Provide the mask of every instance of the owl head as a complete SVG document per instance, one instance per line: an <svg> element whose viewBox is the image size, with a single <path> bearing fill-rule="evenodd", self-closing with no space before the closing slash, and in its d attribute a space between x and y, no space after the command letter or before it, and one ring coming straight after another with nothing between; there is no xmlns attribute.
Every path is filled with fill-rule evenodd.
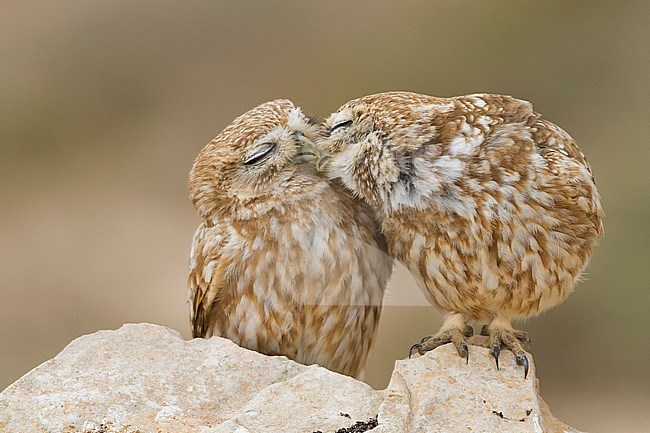
<svg viewBox="0 0 650 433"><path fill-rule="evenodd" d="M315 187L323 181L310 164L297 164L297 156L302 146L314 139L319 129L289 100L281 99L264 103L239 116L199 152L190 173L189 184L190 196L200 216L206 222L227 218L244 219L265 213L275 205L289 203L313 192Z"/></svg>
<svg viewBox="0 0 650 433"><path fill-rule="evenodd" d="M340 178L344 185L364 201L376 207L400 208L405 206L416 207L422 204L423 195L437 187L435 178L431 179L428 160L433 160L439 148L436 144L436 129L434 125L438 114L443 113L446 106L442 99L406 92L388 92L355 99L343 105L325 120L323 137L319 141L319 146L329 152L325 169L332 178Z"/></svg>

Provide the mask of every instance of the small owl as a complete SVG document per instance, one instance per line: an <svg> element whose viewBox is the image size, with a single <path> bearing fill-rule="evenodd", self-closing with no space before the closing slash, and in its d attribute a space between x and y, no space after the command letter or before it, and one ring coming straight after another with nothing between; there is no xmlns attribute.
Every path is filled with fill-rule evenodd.
<svg viewBox="0 0 650 433"><path fill-rule="evenodd" d="M588 261L598 236L603 234L600 198L585 156L566 132L534 112L530 103L507 96L479 94L446 99L405 92L390 92L363 97L346 103L325 122L329 133L320 146L331 152L326 168L332 178L340 178L346 187L376 210L392 257L402 261L416 277L430 302L446 313L444 323L438 333L413 346L420 354L451 341L463 357L470 357L465 337L472 335L470 319L488 323L482 329L497 364L501 347L509 348L528 374L528 364L523 345L528 339L527 334L511 327L512 320L529 318L562 303L573 289Z"/></svg>
<svg viewBox="0 0 650 433"><path fill-rule="evenodd" d="M384 291L391 272L392 259L387 255L385 241L379 233L374 214L368 206L356 200L339 183L329 181L310 164L303 163L298 151L315 137L318 130L290 100L276 100L258 106L237 118L201 150L190 173L189 186L190 196L202 221L195 234L192 246L189 282L189 304L193 336L206 338L215 335L228 338L243 347L270 355L283 355L304 364L317 364L343 374L359 377L376 333Z"/></svg>

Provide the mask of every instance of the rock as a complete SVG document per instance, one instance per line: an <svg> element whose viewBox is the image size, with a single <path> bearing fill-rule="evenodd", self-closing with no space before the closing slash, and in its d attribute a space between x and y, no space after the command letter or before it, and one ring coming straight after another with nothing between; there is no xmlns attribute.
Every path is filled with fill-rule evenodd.
<svg viewBox="0 0 650 433"><path fill-rule="evenodd" d="M389 386L385 391L377 391L363 383L317 366L305 366L281 357L270 357L240 348L228 340L217 338L184 341L177 332L155 325L126 325L115 331L102 331L76 339L57 356L31 371L0 394L0 432L131 433L311 432L403 432L412 431L459 432L576 432L553 418L539 396L532 361L529 378L524 381L522 369L515 365L512 355L504 351L501 360L502 371L497 372L487 349L472 346L470 365L465 365L451 347L443 346L418 359L398 361Z"/></svg>
<svg viewBox="0 0 650 433"><path fill-rule="evenodd" d="M385 398L379 409L379 426L375 432L422 432L455 433L461 431L482 432L565 433L566 426L557 422L539 396L534 364L531 362L528 378L524 380L524 369L515 363L514 355L509 351L502 351L500 358L500 370L496 371L494 359L485 347L470 346L470 361L468 365L451 345L446 345L416 360L397 361Z"/></svg>
<svg viewBox="0 0 650 433"><path fill-rule="evenodd" d="M264 431L311 432L318 429L326 431L335 430L350 424L350 420L340 415L344 411L356 420L374 417L382 395L363 383L316 366L305 366L281 357L269 357L240 348L230 341L218 338L184 341L178 333L163 327L143 324L124 326L116 331L103 331L77 339L53 359L38 367L0 394L0 431L5 432L188 432L250 432Z"/></svg>

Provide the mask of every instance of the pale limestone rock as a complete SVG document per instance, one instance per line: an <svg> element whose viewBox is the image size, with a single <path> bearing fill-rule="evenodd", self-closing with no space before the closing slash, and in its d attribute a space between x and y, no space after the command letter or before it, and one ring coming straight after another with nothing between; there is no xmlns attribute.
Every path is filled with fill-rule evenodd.
<svg viewBox="0 0 650 433"><path fill-rule="evenodd" d="M0 433L76 432L150 432L197 433L278 431L293 432L332 431L350 424L350 420L339 413L345 412L355 419L374 417L382 395L363 383L316 366L305 366L281 357L269 357L240 348L228 340L217 338L185 342L177 332L155 325L124 325L118 331L102 331L76 339L56 357L33 370L0 394Z"/></svg>
<svg viewBox="0 0 650 433"><path fill-rule="evenodd" d="M524 379L524 368L515 364L514 355L509 351L502 351L500 358L500 371L496 370L494 360L486 348L470 345L470 361L468 366L451 345L445 345L417 359L397 361L385 398L379 409L379 425L373 433L398 432L432 432L441 433L478 432L565 433L576 432L555 419L539 396L534 364L530 356L531 363L528 378Z"/></svg>
<svg viewBox="0 0 650 433"><path fill-rule="evenodd" d="M497 372L487 349L472 346L469 366L447 345L417 359L398 361L388 389L378 392L363 383L316 366L304 366L281 357L269 357L240 348L228 340L218 339L184 341L177 332L155 325L124 325L118 331L102 331L77 339L53 359L34 369L0 394L0 433L44 432L69 433L223 433L272 432L329 433L378 416L379 424L372 432L513 432L578 433L554 419L539 396L532 361L529 378L524 381L522 368L515 365L512 354L504 350L501 359L501 371Z"/></svg>

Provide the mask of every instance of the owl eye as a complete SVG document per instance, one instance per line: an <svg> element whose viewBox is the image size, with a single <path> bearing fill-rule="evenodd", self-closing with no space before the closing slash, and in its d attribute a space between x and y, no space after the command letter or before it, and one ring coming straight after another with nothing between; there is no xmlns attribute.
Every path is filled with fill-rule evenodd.
<svg viewBox="0 0 650 433"><path fill-rule="evenodd" d="M334 130L345 128L351 126L353 122L352 120L348 120L346 121L345 121L338 123L332 127L332 132L336 131Z"/></svg>
<svg viewBox="0 0 650 433"><path fill-rule="evenodd" d="M247 165L253 164L261 161L271 153L275 149L276 145L275 143L265 143L253 149L247 153L243 162L246 166Z"/></svg>

